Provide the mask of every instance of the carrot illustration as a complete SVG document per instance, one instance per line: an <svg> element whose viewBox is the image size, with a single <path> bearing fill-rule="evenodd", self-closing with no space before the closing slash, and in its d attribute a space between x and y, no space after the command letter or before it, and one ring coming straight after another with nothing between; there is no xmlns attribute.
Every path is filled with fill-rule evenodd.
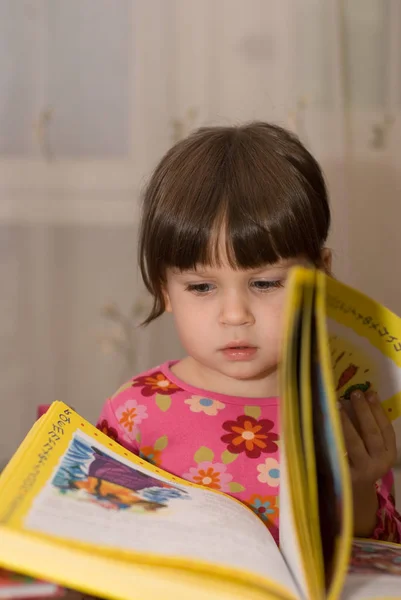
<svg viewBox="0 0 401 600"><path fill-rule="evenodd" d="M343 372L339 378L336 390L337 391L339 390L351 380L359 370L359 367L351 363Z"/></svg>

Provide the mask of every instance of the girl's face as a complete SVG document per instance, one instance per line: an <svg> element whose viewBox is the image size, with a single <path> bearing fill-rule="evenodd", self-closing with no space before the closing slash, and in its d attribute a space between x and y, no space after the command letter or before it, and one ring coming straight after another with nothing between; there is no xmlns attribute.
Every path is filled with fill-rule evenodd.
<svg viewBox="0 0 401 600"><path fill-rule="evenodd" d="M285 303L286 283L291 266L308 264L305 260L295 258L285 260L253 270L234 270L225 260L220 267L200 267L196 270L182 272L171 269L167 272L165 293L166 311L172 312L181 342L189 356L182 364L186 365L189 381L194 385L222 393L239 396L256 397L277 394L277 374L283 331L283 311ZM187 371L182 372L178 366L175 373L185 379Z"/></svg>

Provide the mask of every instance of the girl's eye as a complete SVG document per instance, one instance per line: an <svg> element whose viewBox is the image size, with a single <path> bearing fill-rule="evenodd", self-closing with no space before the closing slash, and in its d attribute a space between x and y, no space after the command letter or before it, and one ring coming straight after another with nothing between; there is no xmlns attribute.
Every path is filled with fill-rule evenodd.
<svg viewBox="0 0 401 600"><path fill-rule="evenodd" d="M270 291L274 289L281 288L284 286L283 281L281 280L274 281L264 280L258 280L260 281L255 281L250 285L256 289L263 292L266 291Z"/></svg>
<svg viewBox="0 0 401 600"><path fill-rule="evenodd" d="M186 289L188 291L193 292L196 294L203 295L201 294L206 294L212 290L213 288L212 284L206 283L199 283L197 284L189 284Z"/></svg>

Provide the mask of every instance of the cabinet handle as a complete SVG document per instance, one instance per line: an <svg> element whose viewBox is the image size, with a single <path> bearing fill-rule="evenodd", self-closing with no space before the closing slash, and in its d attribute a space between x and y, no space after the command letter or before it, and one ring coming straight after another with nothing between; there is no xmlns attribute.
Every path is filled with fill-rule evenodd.
<svg viewBox="0 0 401 600"><path fill-rule="evenodd" d="M40 112L37 120L35 124L35 132L41 155L45 160L50 161L54 158L54 156L49 143L48 132L49 126L54 115L54 111L52 107L47 107Z"/></svg>

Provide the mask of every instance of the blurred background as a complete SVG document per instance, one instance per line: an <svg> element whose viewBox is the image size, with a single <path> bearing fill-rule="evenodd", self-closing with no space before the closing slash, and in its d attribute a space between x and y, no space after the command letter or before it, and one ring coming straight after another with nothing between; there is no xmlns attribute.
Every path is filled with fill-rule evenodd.
<svg viewBox="0 0 401 600"><path fill-rule="evenodd" d="M10 456L36 417L36 405L60 399L76 408L88 419L95 420L106 397L136 372L182 354L169 319L164 317L144 330L137 329L148 302L139 278L136 263L138 209L141 192L156 162L171 144L200 125L233 123L254 119L272 120L295 131L323 164L331 196L334 222L330 243L335 252L335 275L368 293L401 315L401 285L399 280L401 249L400 151L401 71L401 1L391 0L0 0L0 392L2 412L0 422L0 463Z"/></svg>

